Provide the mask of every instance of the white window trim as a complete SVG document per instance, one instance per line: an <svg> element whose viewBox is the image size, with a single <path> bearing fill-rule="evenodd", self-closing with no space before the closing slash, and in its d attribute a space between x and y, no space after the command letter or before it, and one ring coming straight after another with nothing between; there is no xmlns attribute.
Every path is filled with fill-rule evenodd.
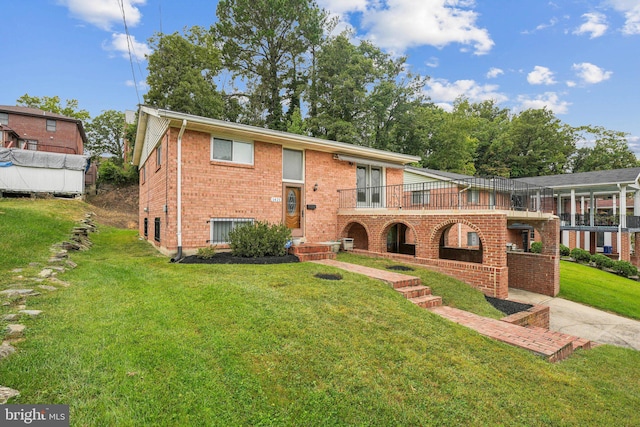
<svg viewBox="0 0 640 427"><path fill-rule="evenodd" d="M282 182L290 183L303 184L305 183L306 169L306 153L304 149L300 149L289 147L283 146L282 149L282 171L281 169ZM284 177L284 150L286 150L302 152L302 180L298 180L286 179Z"/></svg>
<svg viewBox="0 0 640 427"><path fill-rule="evenodd" d="M215 231L215 222L222 222L231 223L231 231L240 225L249 224L255 224L255 218L229 218L217 217L215 218L210 218L210 237L208 242L211 244L229 244L228 241L214 241Z"/></svg>
<svg viewBox="0 0 640 427"><path fill-rule="evenodd" d="M214 135L212 134L210 138L210 161L214 162L218 162L230 164L245 165L253 166L255 162L255 146L253 141L241 140L226 136L220 135ZM232 143L232 157L233 155L233 144L238 143L251 144L251 162L249 163L231 160L225 160L217 159L213 157L214 149L214 143L215 139L219 139L233 142Z"/></svg>

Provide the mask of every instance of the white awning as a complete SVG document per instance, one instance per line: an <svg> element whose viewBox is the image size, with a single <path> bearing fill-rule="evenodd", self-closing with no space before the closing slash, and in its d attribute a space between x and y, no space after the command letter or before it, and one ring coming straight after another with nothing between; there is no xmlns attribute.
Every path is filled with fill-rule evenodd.
<svg viewBox="0 0 640 427"><path fill-rule="evenodd" d="M381 161L373 159L369 159L341 154L337 154L333 157L337 159L337 160L350 162L362 165L366 165L382 167L393 168L402 168L405 167L401 164Z"/></svg>

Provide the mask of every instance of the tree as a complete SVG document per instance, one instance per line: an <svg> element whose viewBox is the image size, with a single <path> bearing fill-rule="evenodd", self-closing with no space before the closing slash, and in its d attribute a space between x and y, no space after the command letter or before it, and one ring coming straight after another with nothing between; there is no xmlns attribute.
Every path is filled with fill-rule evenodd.
<svg viewBox="0 0 640 427"><path fill-rule="evenodd" d="M428 123L430 129L426 143L426 151L423 157L423 166L430 168L445 171L449 171L471 175L475 175L474 157L477 141L472 134L472 121L466 116L466 103L458 100L454 106L454 110L450 113L436 107L424 111L423 119Z"/></svg>
<svg viewBox="0 0 640 427"><path fill-rule="evenodd" d="M146 103L153 106L201 116L236 121L238 114L237 106L228 104L236 102L225 97L217 89L214 79L220 72L222 68L219 49L216 48L212 34L197 26L192 28L183 36L176 32L168 35L157 33L150 40L150 45L153 51L148 57L148 73L147 82L150 88L144 97Z"/></svg>
<svg viewBox="0 0 640 427"><path fill-rule="evenodd" d="M626 138L628 134L622 132L605 129L599 126L583 126L575 129L584 141L595 141L594 146L586 146L578 149L572 159L572 172L583 172L634 167L638 166L638 160L635 155L628 146Z"/></svg>
<svg viewBox="0 0 640 427"><path fill-rule="evenodd" d="M317 42L323 32L326 13L318 7L314 0L220 0L217 7L217 15L219 20L212 30L223 44L222 55L225 66L231 70L234 76L239 77L254 89L254 95L250 100L253 110L260 104L266 112L266 126L272 129L284 130L286 126L283 104L283 96L285 89L289 89L289 106L293 109L299 106L300 85L305 81L303 70L304 56L311 43Z"/></svg>
<svg viewBox="0 0 640 427"><path fill-rule="evenodd" d="M116 164L122 166L124 162L124 145L125 129L126 125L125 120L125 114L114 110L106 110L87 124L87 136L88 142L85 148L91 152L92 156L96 157L106 153L112 155Z"/></svg>
<svg viewBox="0 0 640 427"><path fill-rule="evenodd" d="M49 96L40 97L36 96L31 96L25 93L24 95L17 99L16 103L17 105L31 108L35 108L83 121L87 120L91 117L88 111L78 109L78 101L75 99L66 99L64 108L61 104L60 96L47 97Z"/></svg>
<svg viewBox="0 0 640 427"><path fill-rule="evenodd" d="M507 164L510 169L510 178L560 174L566 172L570 155L575 151L575 134L572 128L558 120L550 110L545 108L525 110L512 119L510 129L506 136L505 147L504 151L507 155Z"/></svg>

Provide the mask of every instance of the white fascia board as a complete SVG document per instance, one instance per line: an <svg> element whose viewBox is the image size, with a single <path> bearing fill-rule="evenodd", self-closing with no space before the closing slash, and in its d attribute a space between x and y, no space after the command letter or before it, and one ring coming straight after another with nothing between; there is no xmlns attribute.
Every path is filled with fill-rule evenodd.
<svg viewBox="0 0 640 427"><path fill-rule="evenodd" d="M421 157L402 154L328 140L252 126L186 114L167 110L160 109L155 111L159 117L169 119L172 127L179 127L185 118L188 122L187 129L191 129L212 132L232 132L252 140L310 149L337 154L351 155L375 159L401 165L420 161Z"/></svg>

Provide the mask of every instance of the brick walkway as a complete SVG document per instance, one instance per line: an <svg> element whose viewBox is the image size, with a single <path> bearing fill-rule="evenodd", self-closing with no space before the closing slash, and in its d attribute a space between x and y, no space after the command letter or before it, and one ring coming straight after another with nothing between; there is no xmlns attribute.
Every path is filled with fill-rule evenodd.
<svg viewBox="0 0 640 427"><path fill-rule="evenodd" d="M541 356L550 362L554 362L565 359L573 353L574 348L589 348L589 342L573 336L536 327L528 328L493 319L483 317L455 308L443 306L430 308L429 310L454 322L470 328L485 336L528 350Z"/></svg>
<svg viewBox="0 0 640 427"><path fill-rule="evenodd" d="M430 288L421 284L421 279L414 276L328 259L326 260L310 261L315 263L334 267L384 281L410 301L445 318L474 330L483 335L530 351L544 358L550 362L554 362L568 358L576 348L590 349L591 345L590 341L573 336L537 327L525 327L494 319L482 317L469 312L446 306L442 306L441 297L431 295Z"/></svg>

